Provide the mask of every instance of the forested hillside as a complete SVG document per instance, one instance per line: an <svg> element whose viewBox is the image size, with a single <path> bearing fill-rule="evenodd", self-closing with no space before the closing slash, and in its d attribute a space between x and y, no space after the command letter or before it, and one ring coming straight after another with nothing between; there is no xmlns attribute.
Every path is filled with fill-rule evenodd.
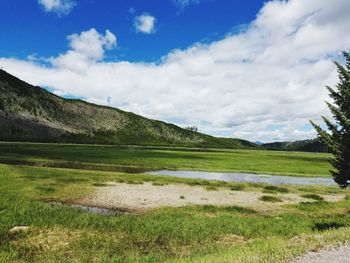
<svg viewBox="0 0 350 263"><path fill-rule="evenodd" d="M92 104L81 100L74 100L61 98L39 87L32 86L0 69L0 140L21 141L56 142L87 143L112 144L157 145L201 147L243 148L256 146L255 144L244 140L224 138L218 138L178 127L178 126L160 121L148 119L141 116L114 108Z"/></svg>

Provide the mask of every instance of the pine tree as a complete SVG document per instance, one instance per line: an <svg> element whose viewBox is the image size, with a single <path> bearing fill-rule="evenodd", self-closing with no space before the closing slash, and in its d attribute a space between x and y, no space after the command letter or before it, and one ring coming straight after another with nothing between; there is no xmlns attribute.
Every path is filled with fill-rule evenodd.
<svg viewBox="0 0 350 263"><path fill-rule="evenodd" d="M323 130L320 126L311 121L311 123L316 130L321 141L326 144L329 150L334 155L329 161L335 169L330 171L335 181L340 187L345 188L349 185L350 181L350 54L346 52L342 52L346 61L344 66L336 62L335 61L338 71L339 81L335 89L327 86L329 92L329 96L333 99L333 104L326 102L333 116L333 121L321 116L329 130L327 131Z"/></svg>

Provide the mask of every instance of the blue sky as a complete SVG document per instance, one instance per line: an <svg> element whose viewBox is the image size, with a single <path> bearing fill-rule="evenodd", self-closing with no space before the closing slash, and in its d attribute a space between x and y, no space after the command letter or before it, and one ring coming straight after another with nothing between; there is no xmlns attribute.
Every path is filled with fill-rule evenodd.
<svg viewBox="0 0 350 263"><path fill-rule="evenodd" d="M321 115L330 116L324 101L329 100L325 85L336 85L338 75L332 60L340 60L341 50L350 50L350 0L276 0L266 1L250 0L244 1L222 0L53 0L1 0L0 7L0 67L26 81L46 88L58 95L70 98L82 98L90 102L115 107L151 118L171 122L183 127L195 125L202 132L218 136L235 137L264 142L313 138L317 135L309 123L309 119L321 123Z"/></svg>
<svg viewBox="0 0 350 263"><path fill-rule="evenodd" d="M107 53L106 60L120 60L152 62L157 61L171 50L176 48L183 49L198 41L205 42L210 42L221 38L241 24L248 23L254 19L258 11L262 6L264 1L258 0L239 1L225 0L204 0L200 3L195 3L183 6L171 0L124 0L120 1L110 0L92 0L76 1L76 5L68 15L58 15L54 12L45 12L43 6L39 5L37 0L2 0L0 6L0 20L2 25L6 25L0 29L0 41L1 45L0 56L10 56L24 59L30 54L38 54L39 56L50 57L62 52L67 49L67 42L65 37L75 32L80 32L94 27L97 31L103 31L107 28L118 36L118 48ZM144 12L156 17L155 33L151 34L135 33L134 18Z"/></svg>

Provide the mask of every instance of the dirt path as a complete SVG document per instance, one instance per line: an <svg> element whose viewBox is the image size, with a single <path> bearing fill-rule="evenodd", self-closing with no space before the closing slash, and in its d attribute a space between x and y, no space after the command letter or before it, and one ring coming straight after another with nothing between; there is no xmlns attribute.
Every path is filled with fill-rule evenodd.
<svg viewBox="0 0 350 263"><path fill-rule="evenodd" d="M293 261L292 263L349 263L350 261L350 244L346 244L338 247L329 247L317 252L310 252L304 256L301 257Z"/></svg>
<svg viewBox="0 0 350 263"><path fill-rule="evenodd" d="M281 198L284 202L273 203L260 201L259 198L263 195L271 195L260 192L244 191L232 191L226 188L220 188L213 191L209 191L203 187L199 186L192 186L181 184L172 184L161 186L152 185L151 183L146 183L138 185L119 183L114 183L107 186L98 188L94 194L84 199L80 200L80 204L85 205L109 208L117 208L129 211L143 211L159 207L169 206L173 207L177 207L189 205L217 205L222 206L227 205L234 205L254 208L263 211L268 211L282 205L296 203L304 201L311 201L311 200L303 198L296 194L275 194L274 196ZM344 197L339 195L330 196L325 196L325 200L330 201L336 201Z"/></svg>

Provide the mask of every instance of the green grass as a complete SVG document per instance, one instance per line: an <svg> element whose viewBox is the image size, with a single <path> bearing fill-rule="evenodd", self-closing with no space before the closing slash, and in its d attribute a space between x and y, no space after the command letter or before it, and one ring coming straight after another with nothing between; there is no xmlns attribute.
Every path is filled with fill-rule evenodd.
<svg viewBox="0 0 350 263"><path fill-rule="evenodd" d="M219 189L217 187L210 185L208 186L207 187L206 185L205 190L210 191L216 191Z"/></svg>
<svg viewBox="0 0 350 263"><path fill-rule="evenodd" d="M27 164L32 166L8 165L0 164L0 262L159 262L163 261L180 262L284 262L308 249L313 249L317 246L349 240L350 224L348 209L350 202L347 198L337 203L317 202L306 202L295 205L286 205L277 210L266 213L245 207L235 206L189 206L178 208L160 208L140 215L126 214L114 216L106 216L87 213L67 205L53 205L48 202L57 202L70 203L111 182L134 184L141 184L148 182L159 187L169 184L185 184L202 187L210 191L226 188L235 191L252 191L283 195L287 193L293 193L306 196L339 193L349 194L347 190L341 190L336 187L308 186L271 186L264 184L225 182L149 175L140 173L128 174L123 172L139 172L144 170L173 169L215 171L238 171L299 176L317 176L328 177L328 154L317 154L293 152L278 152L254 150L210 150L190 148L128 147L88 145L71 145L20 143L0 143L0 162L7 162ZM30 231L25 233L8 233L9 229L18 225L30 225ZM264 201L271 202L281 201L275 196L263 196ZM58 168L38 167L38 166L54 166ZM179 199L186 199L184 195Z"/></svg>
<svg viewBox="0 0 350 263"><path fill-rule="evenodd" d="M303 235L287 241L285 239L278 237L271 237L268 239L256 239L244 245L233 245L218 249L214 252L208 255L198 255L188 258L175 260L174 262L185 263L183 262L200 263L223 262L227 263L231 262L240 263L272 262L279 263L290 262L292 258L299 256L299 255L308 251L314 251L331 244L341 244L347 241L350 234L350 228L342 228L337 230L323 231L322 235L318 234L314 235Z"/></svg>
<svg viewBox="0 0 350 263"><path fill-rule="evenodd" d="M304 194L302 195L301 196L301 197L315 200L319 201L323 201L325 199L321 196L316 194Z"/></svg>
<svg viewBox="0 0 350 263"><path fill-rule="evenodd" d="M349 239L350 219L348 215L349 200L333 203L321 202L290 205L280 210L266 214L249 208L234 206L221 207L213 206L190 206L179 208L162 208L140 215L131 215L105 216L87 213L68 206L57 206L42 201L47 200L58 200L67 201L80 198L90 191L92 187L101 187L103 183L112 181L166 183L182 183L226 187L231 188L238 184L154 176L138 174L129 174L63 169L0 165L1 182L0 187L0 262L145 262L176 261L180 258L184 261L201 261L212 262L213 258L221 262L227 259L231 262L239 262L243 252L246 262L271 262L271 259L284 259L301 253L307 248L313 248L316 243L325 244ZM18 225L30 225L30 232L9 234L8 229ZM308 187L317 193L330 191L324 187ZM262 190L264 188L246 183L246 190ZM296 188L289 186L289 192L300 191ZM295 237L306 237L292 242ZM317 242L313 236L318 236Z"/></svg>
<svg viewBox="0 0 350 263"><path fill-rule="evenodd" d="M267 185L269 186L264 187L264 192L267 193L288 193L289 191L288 189L284 187L280 187L271 185Z"/></svg>
<svg viewBox="0 0 350 263"><path fill-rule="evenodd" d="M0 162L12 164L18 163L41 166L48 166L83 169L129 172L140 172L146 170L157 170L161 169L180 170L199 170L204 171L243 172L275 174L297 176L324 177L330 177L329 171L330 166L327 160L330 156L329 154L322 154L295 152L284 152L260 150L210 150L190 148L181 148L139 147L127 147L88 145L18 143L0 143Z"/></svg>
<svg viewBox="0 0 350 263"><path fill-rule="evenodd" d="M278 197L272 196L268 196L264 195L266 196L262 196L258 199L265 202L270 202L274 203L278 202L282 202L282 199Z"/></svg>

